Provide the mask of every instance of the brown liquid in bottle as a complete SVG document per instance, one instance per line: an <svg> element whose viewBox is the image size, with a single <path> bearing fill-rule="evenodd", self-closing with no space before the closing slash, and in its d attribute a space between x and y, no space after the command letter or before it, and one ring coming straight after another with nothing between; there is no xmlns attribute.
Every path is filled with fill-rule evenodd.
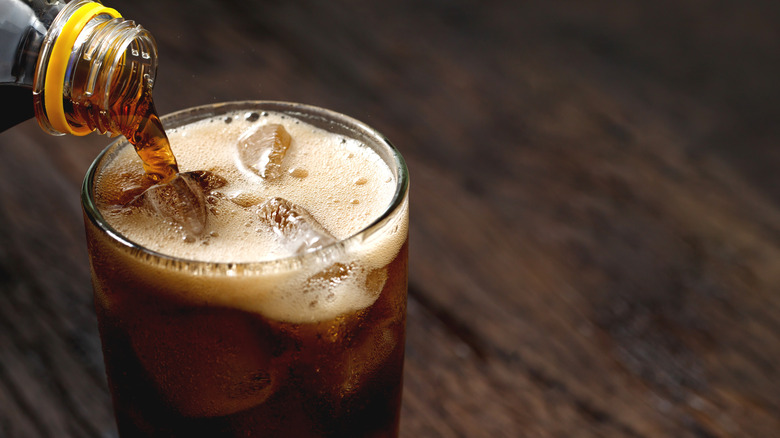
<svg viewBox="0 0 780 438"><path fill-rule="evenodd" d="M80 136L94 131L111 135L124 135L134 147L142 161L150 183L168 182L178 174L178 167L152 98L152 90L157 68L157 56L156 43L149 32L129 20L113 17L106 13L100 13L91 18L81 31L70 52L67 69L64 76L40 79L36 82L37 102L46 104L44 93L50 91L45 85L50 81L63 81L61 114L64 114L68 128L64 132L62 127L54 128L49 119L49 113L58 113L56 105L52 108L36 105L38 119L43 128L53 133L73 132ZM72 8L69 4L58 17L61 23L52 26L58 29L70 22L70 15L82 7L75 3ZM40 57L47 60L51 51L45 51ZM44 65L40 70L47 70Z"/></svg>
<svg viewBox="0 0 780 438"><path fill-rule="evenodd" d="M163 126L155 108L152 96L152 86L147 76L135 74L144 60L139 57L126 54L120 73L110 85L109 94L110 107L103 110L96 111L100 106L99 100L104 94L97 92L87 92L87 80L75 80L71 100L64 100L64 105L72 110L66 112L69 122L79 125L84 124L99 131L124 135L134 147L142 161L147 175L154 183L165 182L173 178L178 172L178 166ZM86 77L89 70L85 68L82 74Z"/></svg>

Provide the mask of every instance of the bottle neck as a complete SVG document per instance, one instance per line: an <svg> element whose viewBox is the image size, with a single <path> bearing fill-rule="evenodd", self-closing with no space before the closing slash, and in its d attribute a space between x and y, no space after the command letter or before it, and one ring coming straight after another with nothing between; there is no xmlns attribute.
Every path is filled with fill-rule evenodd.
<svg viewBox="0 0 780 438"><path fill-rule="evenodd" d="M46 36L38 59L33 94L36 117L43 130L53 134L85 135L93 131L114 135L132 133L141 121L136 114L143 114L138 107L151 104L151 93L157 69L157 51L155 42L150 33L132 21L121 18L117 12L93 1L79 0L68 4L55 19Z"/></svg>

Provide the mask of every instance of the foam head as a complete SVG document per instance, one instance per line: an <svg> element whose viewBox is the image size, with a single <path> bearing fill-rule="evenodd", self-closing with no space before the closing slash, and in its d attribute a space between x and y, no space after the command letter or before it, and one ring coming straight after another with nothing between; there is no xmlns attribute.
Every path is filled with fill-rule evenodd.
<svg viewBox="0 0 780 438"><path fill-rule="evenodd" d="M395 258L407 237L407 202L404 191L399 194L396 170L374 149L358 138L318 127L290 114L237 110L186 123L168 130L171 145L182 172L203 171L221 183L204 187L207 216L204 228L195 239L176 221L161 221L158 216L124 203L127 190L139 190L143 183L142 167L132 148L127 146L116 152L96 177L95 199L102 215L109 225L134 244L183 263L160 263L149 257L138 259L139 269L162 280L189 285L183 289L194 299L216 302L262 313L273 318L291 321L321 320L371 305L383 283L381 270ZM316 242L301 253L299 246L293 249L261 213L269 201L278 198L289 204L293 210L304 211L316 234L307 228L305 238ZM258 132L270 132L282 139L284 145L271 144L273 179L246 161L246 139ZM374 225L379 218L386 218L390 208L396 209L388 224ZM230 272L231 266L242 273ZM286 135L277 135L281 128Z"/></svg>

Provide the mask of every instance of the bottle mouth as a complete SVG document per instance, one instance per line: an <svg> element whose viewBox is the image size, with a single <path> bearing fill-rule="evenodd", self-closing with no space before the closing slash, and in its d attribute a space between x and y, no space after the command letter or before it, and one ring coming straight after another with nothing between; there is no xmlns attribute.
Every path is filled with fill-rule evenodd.
<svg viewBox="0 0 780 438"><path fill-rule="evenodd" d="M72 105L81 107L83 120L70 120L70 126L81 122L87 130L115 134L133 132L138 123L136 111L138 105L147 105L151 103L151 90L153 86L157 67L157 54L156 45L152 36L147 30L131 21L119 18L97 23L91 28L82 45L79 58L74 60L71 76L65 78L66 88L64 96L71 99ZM77 77L79 70L88 71L83 76ZM80 68L80 63L88 63L87 68ZM78 85L78 94L73 92Z"/></svg>
<svg viewBox="0 0 780 438"><path fill-rule="evenodd" d="M106 7L99 3L86 0L79 0L69 4L58 14L44 39L36 70L33 93L34 107L37 120L43 129L53 135L61 135L67 133L77 135L85 135L92 131L82 127L72 127L67 120L63 100L64 84L69 62L74 45L81 32L90 20L97 16L104 16L108 18L117 18L122 17L116 10Z"/></svg>

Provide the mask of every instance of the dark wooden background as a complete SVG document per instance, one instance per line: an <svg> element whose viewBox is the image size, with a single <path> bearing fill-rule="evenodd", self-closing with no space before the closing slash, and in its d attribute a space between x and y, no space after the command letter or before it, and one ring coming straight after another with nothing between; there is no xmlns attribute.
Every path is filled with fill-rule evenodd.
<svg viewBox="0 0 780 438"><path fill-rule="evenodd" d="M327 107L366 121L390 137L407 158L412 174L412 205L409 328L402 426L402 437L780 437L780 69L780 2L764 0L555 1L468 0L328 1L105 0L107 4L147 27L157 37L161 60L155 94L161 113L218 101L252 99L291 100ZM93 311L78 192L86 167L108 141L105 137L54 138L29 121L0 135L0 437L111 437L114 432Z"/></svg>

